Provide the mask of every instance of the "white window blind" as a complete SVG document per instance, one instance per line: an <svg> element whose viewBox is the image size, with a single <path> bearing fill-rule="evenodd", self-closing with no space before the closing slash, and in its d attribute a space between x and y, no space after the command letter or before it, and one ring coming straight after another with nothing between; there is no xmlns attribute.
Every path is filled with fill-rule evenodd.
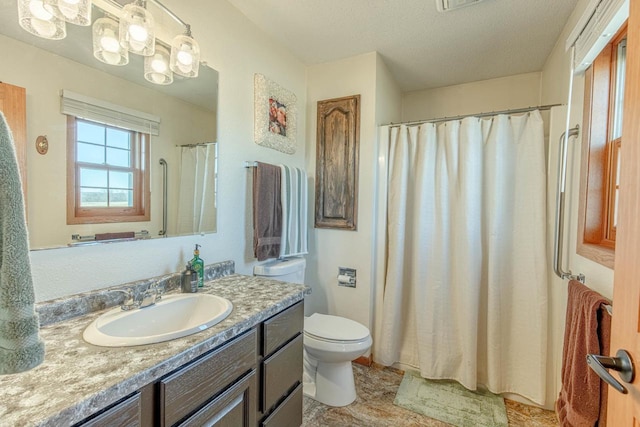
<svg viewBox="0 0 640 427"><path fill-rule="evenodd" d="M567 50L575 46L574 68L576 73L584 72L621 27L628 17L629 13L629 0L591 0L576 26L566 41L566 46Z"/></svg>
<svg viewBox="0 0 640 427"><path fill-rule="evenodd" d="M61 97L61 113L96 122L143 133L148 133L155 136L159 135L160 117L93 98L67 90L62 90Z"/></svg>

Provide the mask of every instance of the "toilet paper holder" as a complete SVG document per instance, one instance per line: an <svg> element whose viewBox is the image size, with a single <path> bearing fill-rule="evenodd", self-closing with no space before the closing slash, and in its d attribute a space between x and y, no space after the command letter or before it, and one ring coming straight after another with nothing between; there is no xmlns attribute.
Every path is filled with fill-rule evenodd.
<svg viewBox="0 0 640 427"><path fill-rule="evenodd" d="M337 277L339 286L349 287L356 288L356 270L351 268L339 267L339 271Z"/></svg>

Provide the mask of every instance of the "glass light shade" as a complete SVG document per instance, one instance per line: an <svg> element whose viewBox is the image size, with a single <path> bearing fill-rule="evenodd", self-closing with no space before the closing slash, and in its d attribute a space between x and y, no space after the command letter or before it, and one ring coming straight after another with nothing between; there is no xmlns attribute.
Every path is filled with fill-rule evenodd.
<svg viewBox="0 0 640 427"><path fill-rule="evenodd" d="M93 49L94 57L103 62L110 65L116 65L120 66L128 64L129 60L128 50L121 46L119 39L119 23L114 19L107 17L96 19L92 27Z"/></svg>
<svg viewBox="0 0 640 427"><path fill-rule="evenodd" d="M64 21L58 18L52 13L45 9L43 0L18 0L18 14L20 26L31 34L47 39L55 40L59 40L66 37L66 25Z"/></svg>
<svg viewBox="0 0 640 427"><path fill-rule="evenodd" d="M120 44L131 52L145 56L150 56L154 54L155 46L154 20L151 14L144 8L133 3L130 3L123 7L122 12L122 16L120 19L120 27L119 31L120 37Z"/></svg>
<svg viewBox="0 0 640 427"><path fill-rule="evenodd" d="M200 58L200 51L198 43L192 38L186 35L178 35L173 39L171 49L171 57L170 66L172 71L177 74L186 77L198 77Z"/></svg>
<svg viewBox="0 0 640 427"><path fill-rule="evenodd" d="M83 26L87 26L91 25L91 0L44 0L44 8L58 18L70 23Z"/></svg>
<svg viewBox="0 0 640 427"><path fill-rule="evenodd" d="M155 53L151 56L144 57L144 76L146 80L155 84L166 85L173 83L173 74L169 66L170 55L168 49L160 45L155 48Z"/></svg>

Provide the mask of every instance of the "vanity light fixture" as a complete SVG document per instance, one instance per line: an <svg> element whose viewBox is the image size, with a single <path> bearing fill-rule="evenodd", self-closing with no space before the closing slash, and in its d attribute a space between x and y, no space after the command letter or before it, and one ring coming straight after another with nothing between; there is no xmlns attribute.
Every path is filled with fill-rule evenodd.
<svg viewBox="0 0 640 427"><path fill-rule="evenodd" d="M58 18L73 24L83 26L87 26L91 25L91 0L44 0L44 8L49 12Z"/></svg>
<svg viewBox="0 0 640 427"><path fill-rule="evenodd" d="M23 29L36 36L53 40L59 40L66 37L66 25L64 20L60 19L46 9L43 0L18 0L18 12L19 24Z"/></svg>
<svg viewBox="0 0 640 427"><path fill-rule="evenodd" d="M150 56L154 54L155 50L154 17L145 9L145 2L139 0L134 1L136 2L125 5L122 10L122 15L120 19L120 44L131 52L137 54L145 56Z"/></svg>
<svg viewBox="0 0 640 427"><path fill-rule="evenodd" d="M170 56L169 50L162 45L158 44L155 49L155 53L151 56L144 57L144 76L147 81L157 84L166 85L173 83L173 74L169 66Z"/></svg>
<svg viewBox="0 0 640 427"><path fill-rule="evenodd" d="M106 16L95 20L92 29L93 47L94 57L106 64L121 66L129 63L129 52L145 56L144 77L150 82L164 85L173 83L173 73L189 78L198 77L200 62L200 49L196 40L192 37L190 25L186 23L165 6L158 0L134 0L123 7L117 0L17 0L19 20L21 27L36 36L54 40L66 38L66 22L84 26L91 25L91 10L93 5L104 12ZM151 2L184 28L184 32L170 40L171 35L165 38L162 27L158 32L162 37L163 45L156 46L156 32L154 16L146 9L147 1ZM157 56L156 49L161 51ZM170 45L170 50L164 47Z"/></svg>
<svg viewBox="0 0 640 427"><path fill-rule="evenodd" d="M170 67L173 72L184 77L197 77L199 69L200 49L198 44L195 39L192 39L190 25L186 25L186 30L185 34L176 36L172 41L171 50Z"/></svg>
<svg viewBox="0 0 640 427"><path fill-rule="evenodd" d="M121 66L129 63L128 49L123 48L119 41L119 25L118 21L108 16L95 20L92 28L93 38L93 49L94 57L106 64Z"/></svg>

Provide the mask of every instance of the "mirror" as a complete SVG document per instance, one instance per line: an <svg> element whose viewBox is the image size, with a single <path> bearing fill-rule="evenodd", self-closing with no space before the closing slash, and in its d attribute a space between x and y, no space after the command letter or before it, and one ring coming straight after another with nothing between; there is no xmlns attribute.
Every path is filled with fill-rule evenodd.
<svg viewBox="0 0 640 427"><path fill-rule="evenodd" d="M0 0L0 51L4 53L0 66L0 81L27 89L27 215L31 249L59 247L74 244L73 234L84 238L103 233L136 232L137 237L144 236L143 230L148 232L148 237L157 237L216 232L217 156L217 101L218 73L205 64L201 65L198 78L191 79L174 77L172 85L162 86L147 82L143 76L143 58L131 53L129 65L120 67L107 65L93 58L91 28L67 24L67 38L59 41L42 39L25 32L17 23L16 0ZM63 89L102 101L160 117L160 133L150 139L150 220L138 222L67 225L67 117L60 112L60 94ZM42 156L36 150L36 138L45 134L49 144L49 152ZM164 168L159 159L166 160L166 215L164 215ZM94 7L93 20L103 15ZM166 219L166 233L162 235L163 215ZM204 217L198 218L194 211L202 212Z"/></svg>

